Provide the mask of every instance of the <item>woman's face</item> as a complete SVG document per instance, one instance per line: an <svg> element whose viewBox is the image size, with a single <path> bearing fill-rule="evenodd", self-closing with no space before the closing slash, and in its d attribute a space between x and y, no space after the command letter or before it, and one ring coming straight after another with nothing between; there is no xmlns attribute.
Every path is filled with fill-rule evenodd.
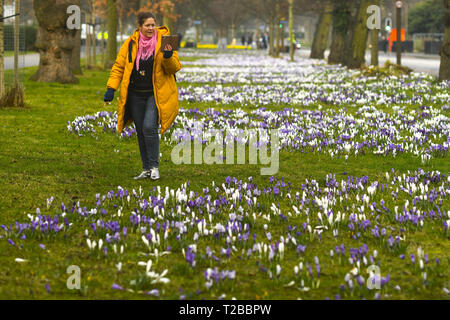
<svg viewBox="0 0 450 320"><path fill-rule="evenodd" d="M144 21L144 22L139 28L143 35L147 37L152 37L154 34L156 28L156 24L154 19L152 18L148 18L148 19Z"/></svg>

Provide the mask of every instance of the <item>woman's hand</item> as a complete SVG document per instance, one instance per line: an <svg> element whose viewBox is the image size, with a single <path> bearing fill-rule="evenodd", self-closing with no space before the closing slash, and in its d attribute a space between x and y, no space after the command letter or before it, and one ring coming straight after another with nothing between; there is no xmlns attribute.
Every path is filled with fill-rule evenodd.
<svg viewBox="0 0 450 320"><path fill-rule="evenodd" d="M171 45L170 44L166 44L164 48L164 55L163 55L165 59L168 59L172 57L173 52L172 48L173 49Z"/></svg>
<svg viewBox="0 0 450 320"><path fill-rule="evenodd" d="M104 102L109 103L114 99L114 94L115 90L111 88L108 88L104 96Z"/></svg>

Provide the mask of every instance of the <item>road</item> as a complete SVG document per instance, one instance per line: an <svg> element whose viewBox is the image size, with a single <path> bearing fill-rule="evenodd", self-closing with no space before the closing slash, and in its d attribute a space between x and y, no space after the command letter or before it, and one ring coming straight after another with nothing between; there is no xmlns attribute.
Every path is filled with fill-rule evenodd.
<svg viewBox="0 0 450 320"><path fill-rule="evenodd" d="M40 65L39 64L39 55L38 53L34 53L32 54L28 54L23 56L19 56L19 68L34 66ZM5 57L4 60L5 70L9 70L14 68L14 57Z"/></svg>
<svg viewBox="0 0 450 320"><path fill-rule="evenodd" d="M19 68L37 66L39 65L39 53L33 53L31 54L23 55L19 56ZM14 65L14 57L6 57L4 58L5 70L13 69ZM85 56L85 51L83 46L81 52L81 57L84 58Z"/></svg>
<svg viewBox="0 0 450 320"><path fill-rule="evenodd" d="M418 72L424 72L432 75L438 78L440 62L440 57L437 55L413 54L405 53L402 56L402 65L406 66ZM24 67L37 66L39 63L39 53L34 54L28 54L19 58L19 67ZM379 61L380 65L384 64L386 60L390 60L393 64L396 62L396 53L389 53L379 52ZM12 69L13 67L14 57L5 57L5 70ZM309 57L310 49L301 49L295 54L304 57ZM367 64L370 64L370 53L366 53L366 60ZM327 58L329 53L328 49L325 53L325 57ZM82 57L84 57L84 50L82 50Z"/></svg>
<svg viewBox="0 0 450 320"><path fill-rule="evenodd" d="M436 55L417 54L407 53L402 53L402 65L406 66L412 69L417 72L422 72L430 74L438 78L440 63L440 56ZM396 53L389 53L379 52L379 64L382 65L388 60L392 63L396 63ZM309 57L310 49L300 49L297 54L303 57ZM366 54L366 62L368 66L370 63L370 54L368 51ZM329 54L329 50L326 50L324 54L326 59Z"/></svg>
<svg viewBox="0 0 450 320"><path fill-rule="evenodd" d="M436 55L426 55L402 54L401 64L414 70L414 71L427 73L437 77L439 76L440 56ZM388 60L392 63L396 63L396 53L387 53L387 55L383 52L379 54L379 64L382 65ZM366 61L367 65L370 65L370 54L366 54Z"/></svg>

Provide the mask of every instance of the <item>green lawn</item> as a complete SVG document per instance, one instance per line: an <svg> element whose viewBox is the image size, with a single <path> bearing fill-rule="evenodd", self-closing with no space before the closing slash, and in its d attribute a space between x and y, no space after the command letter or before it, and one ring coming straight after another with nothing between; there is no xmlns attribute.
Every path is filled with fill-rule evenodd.
<svg viewBox="0 0 450 320"><path fill-rule="evenodd" d="M113 245L109 244L107 257L101 251L88 249L85 234L86 229L93 235L91 224L99 219L98 215L84 218L74 212L66 215L73 225L56 234L26 231L26 240L19 237L23 234L0 230L0 298L5 299L117 299L159 299L136 291L158 289L162 299L179 299L180 294L192 299L216 299L225 292L226 298L251 299L334 299L337 294L346 299L374 298L375 291L366 290L342 291L339 287L352 267L348 262L348 247L360 248L364 243L368 245L370 255L376 248L382 275L390 274L390 283L381 290L384 299L449 299L443 288L450 289L449 278L450 242L442 227L442 221L430 222L423 229L404 224L405 232L394 231L405 236L401 247L393 251L386 247L386 242L370 237L370 231L355 241L347 228L348 220L338 227L340 235L337 241L328 229L320 238L303 231L302 224L310 220L305 214L284 220L273 214L270 222L260 217L256 219L245 216L242 222L251 225L250 239L255 232L259 241L267 242L264 224L269 224L274 241L287 232L288 225L297 226L303 233L296 241L307 246L305 254L297 256L295 247L287 250L283 262L277 256L272 263L256 254L249 259L240 250L252 248L253 242L247 244L235 243L238 248L228 260L219 251L225 244L225 238L199 237L195 268L190 266L182 255L182 249L193 243L192 237L198 227L193 228L180 242L175 239L175 227L171 227L168 238L160 248L159 253L171 245L171 253L158 258L146 256L149 252L141 240L142 234L130 224L131 211L137 206L133 196L131 201L117 199L107 200L100 205L109 212L104 221L118 221L129 229L126 241L121 240L118 245L126 244L123 254L113 254ZM119 186L129 191L142 189L146 198L157 193L153 188L159 184L163 197L166 188L177 190L184 182L190 181L189 189L203 195L203 187L213 190L212 181L220 186L228 176L247 182L250 175L260 190L273 185L267 176L260 176L258 165L175 165L170 160L172 147L161 141L160 182L132 180L141 168L137 139L120 139L110 134L99 134L97 139L89 135L80 137L68 132L66 126L77 117L105 110L114 111L118 102L104 108L103 97L109 72L84 70L78 85L47 84L25 81L26 109L0 108L0 178L2 182L0 197L0 224L7 226L30 221L28 214L36 215L36 207L45 215L61 214L61 202L69 209L78 201L89 210L96 207L96 194L105 195L111 190L117 191ZM272 203L279 203L284 215L291 211L295 196L307 179L324 184L327 173L336 173L336 180L365 176L385 182L385 173L394 169L403 173L419 169L450 174L448 157L435 158L423 165L419 158L407 155L381 157L373 155L333 159L326 155L282 151L280 155L280 167L276 177L292 184L291 200L275 196L261 197L261 206L255 213L269 214ZM300 291L300 278L295 278L293 268L300 262L311 264L316 282L314 256L319 256L321 269L319 288L313 288L305 270L302 276L310 291ZM223 270L236 270L236 280L223 281L207 290L205 286L204 270L216 266ZM151 284L139 262L152 258L152 270L159 273L168 268L169 284ZM408 255L416 255L419 245L429 256L428 283L424 284L418 264L412 265ZM69 276L65 271L72 264L81 268L81 290L67 290L66 283ZM212 221L227 224L228 214L238 209L223 209ZM330 251L343 243L346 247L346 256L330 258ZM279 262L283 268L280 278L270 279L264 267L274 271ZM205 109L208 104L180 102L180 107ZM378 199L384 198L390 208L402 204L394 201L389 193L384 193ZM215 250L219 263L205 256L206 245ZM380 224L386 226L392 222L392 215L385 214L380 217ZM450 209L448 194L441 207L444 212ZM135 291L112 290L113 283ZM24 74L27 80L36 68L28 68ZM47 210L47 199L53 196L55 201ZM116 205L123 207L122 216L118 218ZM244 211L251 211L244 199L242 204ZM153 211L147 211L147 217L158 217ZM26 263L15 262L16 258L27 259ZM165 211L177 209L169 203ZM120 273L116 266L120 261L122 265ZM440 258L440 266L436 265L435 258ZM402 252L406 257L403 261L399 257ZM105 231L99 232L104 241ZM318 218L311 215L311 223ZM280 110L285 106L272 106ZM161 223L171 218L165 216ZM179 222L184 218L174 217ZM287 286L293 280L295 285Z"/></svg>

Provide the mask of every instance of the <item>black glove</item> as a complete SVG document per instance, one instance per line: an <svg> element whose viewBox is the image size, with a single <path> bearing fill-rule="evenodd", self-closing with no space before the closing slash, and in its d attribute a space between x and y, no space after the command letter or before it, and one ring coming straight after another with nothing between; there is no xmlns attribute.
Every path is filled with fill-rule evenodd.
<svg viewBox="0 0 450 320"><path fill-rule="evenodd" d="M114 94L115 90L111 88L108 88L104 96L104 101L107 102L111 102L114 98Z"/></svg>
<svg viewBox="0 0 450 320"><path fill-rule="evenodd" d="M169 51L162 51L164 52L163 56L165 56L163 57L167 59L172 57L173 53L173 50Z"/></svg>

